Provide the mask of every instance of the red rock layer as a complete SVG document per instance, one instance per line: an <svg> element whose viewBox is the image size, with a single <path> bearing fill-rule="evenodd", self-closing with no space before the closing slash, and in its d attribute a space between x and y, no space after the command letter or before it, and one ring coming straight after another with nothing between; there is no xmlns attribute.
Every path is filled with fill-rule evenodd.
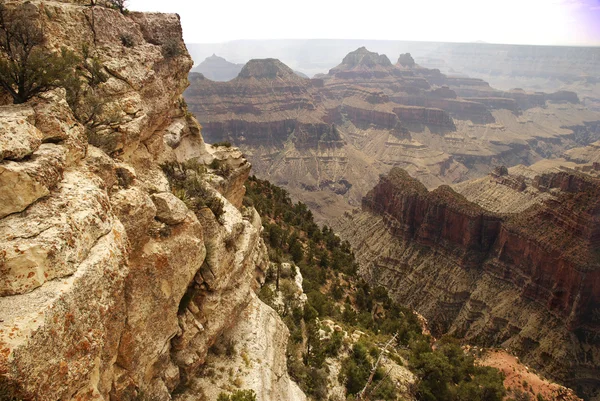
<svg viewBox="0 0 600 401"><path fill-rule="evenodd" d="M363 200L363 208L382 215L394 234L408 240L441 250L458 261L462 267L491 270L521 290L521 296L536 301L551 313L561 316L570 332L580 328L600 335L600 317L598 313L600 302L600 256L598 252L600 241L600 180L586 177L574 172L543 175L536 182L540 188L561 189L559 199L506 218L487 211L444 185L431 192L401 169L394 168Z"/></svg>

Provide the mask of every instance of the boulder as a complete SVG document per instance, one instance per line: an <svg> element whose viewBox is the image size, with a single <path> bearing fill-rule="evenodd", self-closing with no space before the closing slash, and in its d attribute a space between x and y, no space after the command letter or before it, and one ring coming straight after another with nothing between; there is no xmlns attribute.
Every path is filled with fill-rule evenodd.
<svg viewBox="0 0 600 401"><path fill-rule="evenodd" d="M32 154L41 145L42 133L32 125L34 118L34 113L32 107L22 106L4 106L0 108L0 117L2 120L2 125L0 125L0 161L5 159L14 160L20 160Z"/></svg>
<svg viewBox="0 0 600 401"><path fill-rule="evenodd" d="M51 189L62 179L62 174L65 167L67 151L63 147L52 144L43 144L28 161L22 162L5 161L0 163L0 215L0 219L10 214L22 211L39 199L49 194Z"/></svg>
<svg viewBox="0 0 600 401"><path fill-rule="evenodd" d="M184 202L183 202L170 192L164 192L152 195L152 200L157 208L156 217L161 221L170 225L175 225L184 221L189 210L188 209Z"/></svg>

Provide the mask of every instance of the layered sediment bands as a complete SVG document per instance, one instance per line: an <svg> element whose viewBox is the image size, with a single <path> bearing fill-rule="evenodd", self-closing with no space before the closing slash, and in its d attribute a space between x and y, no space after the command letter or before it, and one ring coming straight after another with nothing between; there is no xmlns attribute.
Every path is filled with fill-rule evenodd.
<svg viewBox="0 0 600 401"><path fill-rule="evenodd" d="M593 143L586 147L572 149L564 153L564 155L567 160L578 163L600 163L600 141L598 141Z"/></svg>
<svg viewBox="0 0 600 401"><path fill-rule="evenodd" d="M494 103L490 103L490 107L495 108L508 108L506 101L512 99L520 110L525 110L536 107L543 107L548 101L556 103L561 103L580 104L579 96L575 92L567 91L560 91L552 93L536 92L528 92L518 88L507 91L501 91L490 88L471 87L453 87L457 94L463 98L472 100L485 98L485 102L491 102L493 97L495 99Z"/></svg>
<svg viewBox="0 0 600 401"><path fill-rule="evenodd" d="M580 125L571 126L567 126L566 128L572 130L574 135L574 139L578 144L582 145L589 144L596 141L597 138L600 137L600 121L587 121Z"/></svg>
<svg viewBox="0 0 600 401"><path fill-rule="evenodd" d="M457 130L452 119L444 110L431 108L411 106L403 106L401 107L395 107L393 111L397 114L401 121L414 122L427 125L432 125L447 128L450 130Z"/></svg>
<svg viewBox="0 0 600 401"><path fill-rule="evenodd" d="M388 112L369 107L358 107L348 104L344 104L342 107L342 111L355 126L364 128L373 125L379 128L389 130L395 129L400 127L400 121L394 112Z"/></svg>
<svg viewBox="0 0 600 401"><path fill-rule="evenodd" d="M483 124L494 123L495 120L489 109L482 103L461 99L416 96L408 95L401 95L397 96L392 96L391 100L401 104L441 109L445 111L454 117L461 120L471 120L476 123Z"/></svg>
<svg viewBox="0 0 600 401"><path fill-rule="evenodd" d="M436 334L450 333L481 344L507 347L516 352L528 363L590 397L598 396L600 364L600 334L599 304L600 257L598 250L600 180L574 171L543 174L534 179L521 178L522 185L513 185L512 175L500 171L479 184L479 190L501 186L505 194L529 192L530 196L542 198L527 209L510 214L490 212L447 187L428 192L425 187L400 170L394 169L363 199L363 210L346 216L340 223L341 236L350 241L364 265L363 275L373 283L387 286L398 300L414 308L425 316ZM475 198L466 183L456 188Z"/></svg>
<svg viewBox="0 0 600 401"><path fill-rule="evenodd" d="M599 140L600 136L589 122L599 120L598 114L585 110L583 105L567 102L574 97L567 93L558 94L554 99L565 103L549 102L550 95L520 91L498 91L479 79L449 78L439 71L418 66L405 56L404 64L391 64L386 56L360 48L348 54L338 66L312 80L301 78L279 61L274 59L250 60L236 79L228 82L213 82L197 74L190 74L191 86L185 93L187 103L202 125L204 137L213 142L228 141L241 148L255 167L256 174L286 188L294 196L310 205L317 218L337 218L345 210L358 205L379 174L388 172L393 165L403 168L431 189L443 184L451 184L487 174L497 163L509 166L531 164L544 157L555 157L571 147ZM343 180L351 186L340 185Z"/></svg>
<svg viewBox="0 0 600 401"><path fill-rule="evenodd" d="M519 108L517 103L514 99L494 97L468 97L465 99L474 102L483 104L487 107L491 109L504 109L512 111L514 113L519 113Z"/></svg>
<svg viewBox="0 0 600 401"><path fill-rule="evenodd" d="M293 135L293 141L300 147L316 147L318 142L323 139L340 139L334 135L332 126L324 121L326 111L322 104L315 99L310 91L313 86L312 80L299 77L288 67L277 60L268 59L264 60L252 60L243 68L238 77L229 82L214 82L196 74L191 74L191 87L184 93L190 109L200 121L204 129L203 132L208 141L216 141L230 140L239 145L275 147L281 149L286 141Z"/></svg>
<svg viewBox="0 0 600 401"><path fill-rule="evenodd" d="M431 192L401 169L393 168L386 177L382 177L378 185L366 195L363 201L363 208L382 215L394 233L426 245L442 246L449 253L454 253L466 267L479 264L490 249L498 234L501 221L499 217L468 201L447 186L442 186ZM398 196L400 190L403 194Z"/></svg>
<svg viewBox="0 0 600 401"><path fill-rule="evenodd" d="M466 86L471 87L475 87L481 90L491 89L489 83L483 80L478 78L457 77L448 76L444 78L444 82L449 86L456 87Z"/></svg>

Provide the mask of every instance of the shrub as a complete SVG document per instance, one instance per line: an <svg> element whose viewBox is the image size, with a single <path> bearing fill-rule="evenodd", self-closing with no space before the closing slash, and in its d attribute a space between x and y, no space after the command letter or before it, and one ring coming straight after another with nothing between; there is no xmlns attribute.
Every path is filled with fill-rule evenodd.
<svg viewBox="0 0 600 401"><path fill-rule="evenodd" d="M238 390L230 394L220 393L216 401L256 401L256 393L252 390Z"/></svg>
<svg viewBox="0 0 600 401"><path fill-rule="evenodd" d="M223 141L221 142L217 142L212 144L211 146L216 148L217 147L226 147L228 148L232 146L232 144L228 141Z"/></svg>
<svg viewBox="0 0 600 401"><path fill-rule="evenodd" d="M130 48L134 47L135 43L133 36L127 33L123 33L120 37L121 42L123 45L124 46Z"/></svg>
<svg viewBox="0 0 600 401"><path fill-rule="evenodd" d="M183 53L180 42L175 38L167 38L162 45L162 54L165 59L171 59L175 58L179 56Z"/></svg>
<svg viewBox="0 0 600 401"><path fill-rule="evenodd" d="M4 376L0 376L0 400L13 401L20 401L26 399L21 397L20 385L17 379L17 382L13 382Z"/></svg>
<svg viewBox="0 0 600 401"><path fill-rule="evenodd" d="M456 340L445 337L440 340L437 348L433 351L426 341L422 341L411 344L411 355L410 360L411 370L417 374L420 380L417 386L417 395L420 400L474 401L478 400L493 401L501 401L505 394L502 376L498 370L492 368L475 366L473 358L465 354Z"/></svg>
<svg viewBox="0 0 600 401"><path fill-rule="evenodd" d="M106 0L108 5L118 10L123 14L127 14L128 12L127 8L126 8L128 0Z"/></svg>
<svg viewBox="0 0 600 401"><path fill-rule="evenodd" d="M187 206L196 213L204 207L208 207L213 213L217 219L224 213L224 203L207 185L202 179L202 175L205 170L204 166L194 161L189 161L185 163L169 162L160 165L167 178L171 186L173 193L186 203Z"/></svg>
<svg viewBox="0 0 600 401"><path fill-rule="evenodd" d="M271 288L267 285L264 285L260 290L258 295L261 300L266 304L272 307L274 306L275 295Z"/></svg>
<svg viewBox="0 0 600 401"><path fill-rule="evenodd" d="M74 69L79 61L73 52L63 49L59 52L51 51L45 48L46 40L37 9L29 4L23 4L9 10L4 3L0 1L0 86L12 97L15 104L24 103L33 97L63 85L71 76L75 74Z"/></svg>
<svg viewBox="0 0 600 401"><path fill-rule="evenodd" d="M343 333L336 331L331 335L331 338L327 342L325 348L325 352L327 356L333 357L337 356L341 347L343 343Z"/></svg>
<svg viewBox="0 0 600 401"><path fill-rule="evenodd" d="M371 365L368 358L367 347L361 343L357 343L353 346L351 355L343 361L339 377L340 382L344 383L346 389L349 394L356 394L362 390L366 383L371 371Z"/></svg>
<svg viewBox="0 0 600 401"><path fill-rule="evenodd" d="M229 177L230 176L233 169L224 161L219 160L217 159L213 159L209 166L211 169L215 170L215 174L216 174L225 178Z"/></svg>

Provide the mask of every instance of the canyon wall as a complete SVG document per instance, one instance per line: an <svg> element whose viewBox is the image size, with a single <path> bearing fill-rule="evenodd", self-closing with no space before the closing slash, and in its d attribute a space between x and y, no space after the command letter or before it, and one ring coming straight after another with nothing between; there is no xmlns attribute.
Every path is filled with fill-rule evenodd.
<svg viewBox="0 0 600 401"><path fill-rule="evenodd" d="M250 165L238 150L205 144L198 124L187 110L181 95L188 84L187 75L192 63L182 40L178 15L131 13L124 15L110 8L82 6L68 2L26 2L43 22L48 46L68 46L80 56L82 47L98 62L105 80L93 88L106 114L93 129L77 120L62 88L20 105L0 105L0 382L0 399L80 399L122 400L141 399L166 400L198 393L191 385L196 372L204 364L209 347L250 310L268 308L253 296L269 262L260 234L263 225L255 209L241 206ZM306 399L280 366L289 333L276 314L269 319L279 326L262 336L274 356L265 362L265 370L277 365L278 382L255 381L241 382L242 387L255 389L265 400ZM220 211L191 205L192 199L172 194L175 189L160 166L178 164L199 172L197 177L206 197L223 204ZM226 178L207 167L213 163L228 166ZM124 35L133 41L125 47ZM82 89L91 90L86 80Z"/></svg>
<svg viewBox="0 0 600 401"><path fill-rule="evenodd" d="M227 141L241 148L255 167L256 174L286 188L296 198L308 204L319 220L336 219L345 211L360 205L362 197L372 188L379 174L386 173L394 166L401 167L420 180L430 189L486 175L497 164L510 166L534 163L542 158L559 156L566 149L600 140L600 133L596 128L600 115L585 108L574 93L565 91L549 94L519 90L503 91L495 89L482 79L448 76L435 69L423 68L413 61L394 64L385 56L360 47L346 55L338 66L312 79L301 78L279 60L269 58L248 61L237 77L228 82L213 82L198 74L190 74L191 85L184 94L191 111L202 124L204 137L213 142Z"/></svg>
<svg viewBox="0 0 600 401"><path fill-rule="evenodd" d="M600 346L598 339L600 324L598 318L600 267L598 247L600 183L598 179L573 170L518 178L500 170L492 176L480 180L480 185L469 192L469 182L461 184L461 190L477 198L483 189L508 194L527 194L537 199L520 212L489 211L448 187L442 186L431 192L401 169L392 169L363 200L362 210L347 214L339 224L341 237L350 241L363 265L362 274L373 284L385 285L400 302L414 308L426 317L434 334L449 333L482 345L505 347L518 354L526 363L574 388L591 399L597 398Z"/></svg>

